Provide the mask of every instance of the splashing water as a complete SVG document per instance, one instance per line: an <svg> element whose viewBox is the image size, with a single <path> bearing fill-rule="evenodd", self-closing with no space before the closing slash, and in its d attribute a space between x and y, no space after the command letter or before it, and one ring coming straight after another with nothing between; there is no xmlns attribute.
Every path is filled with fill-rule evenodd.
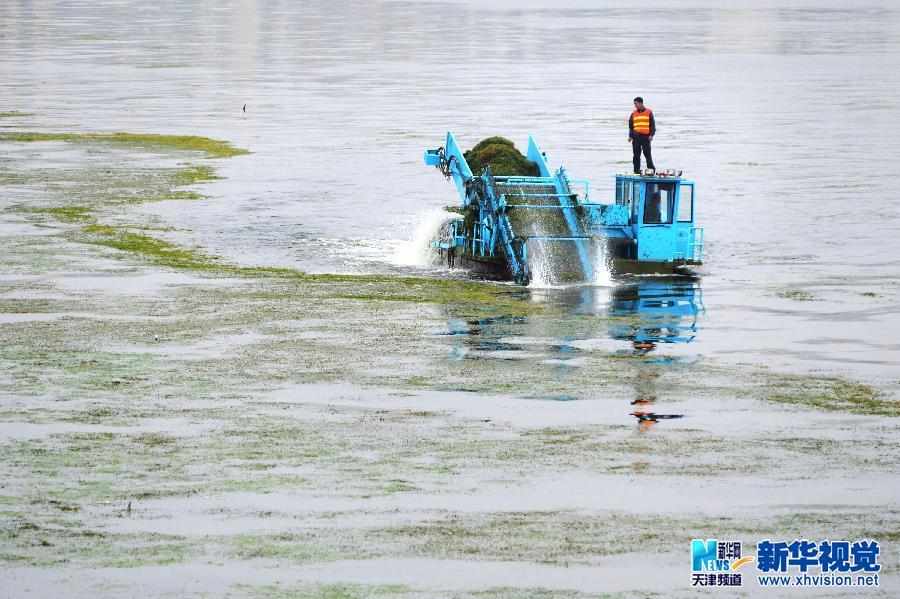
<svg viewBox="0 0 900 599"><path fill-rule="evenodd" d="M440 263L440 258L436 250L431 247L431 242L439 238L441 228L443 224L452 220L453 216L443 209L433 209L418 215L417 223L411 239L400 244L393 256L392 262L399 266L414 266L425 267L434 266Z"/></svg>
<svg viewBox="0 0 900 599"><path fill-rule="evenodd" d="M552 258L549 253L546 242L539 240L534 240L529 243L529 248L528 261L532 276L529 287L536 288L554 288L553 281Z"/></svg>
<svg viewBox="0 0 900 599"><path fill-rule="evenodd" d="M611 270L611 262L607 250L608 246L606 237L599 237L592 241L593 258L592 271L592 279L589 283L594 286L609 287L613 286Z"/></svg>
<svg viewBox="0 0 900 599"><path fill-rule="evenodd" d="M546 242L540 239L528 240L528 264L531 274L531 279L528 286L534 288L548 288L552 287L553 274L552 267L552 258L549 254ZM532 235L538 237L543 236L543 230L537 221L530 222Z"/></svg>
<svg viewBox="0 0 900 599"><path fill-rule="evenodd" d="M532 279L529 287L539 289L563 288L571 285L561 283L558 279L557 265L554 261L560 257L554 255L551 243L539 240L532 240L529 245L529 264L532 274ZM591 246L592 270L590 279L578 282L574 281L569 284L578 285L587 285L599 287L610 287L614 285L611 272L611 265L607 250L606 238L596 238L590 242Z"/></svg>
<svg viewBox="0 0 900 599"><path fill-rule="evenodd" d="M553 243L542 239L531 239L528 246L528 261L532 276L529 287L539 289L561 288L565 286L559 284L558 277L557 252L555 252ZM531 223L532 236L539 238L545 236L546 232L540 221L536 220Z"/></svg>

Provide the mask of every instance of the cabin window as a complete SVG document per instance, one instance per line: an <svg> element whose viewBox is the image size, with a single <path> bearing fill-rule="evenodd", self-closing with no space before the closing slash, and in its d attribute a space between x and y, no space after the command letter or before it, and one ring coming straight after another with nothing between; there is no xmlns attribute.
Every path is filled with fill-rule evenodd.
<svg viewBox="0 0 900 599"><path fill-rule="evenodd" d="M632 186L632 200L631 204L632 220L637 223L638 214L638 210L640 203L640 196L641 186L636 184Z"/></svg>
<svg viewBox="0 0 900 599"><path fill-rule="evenodd" d="M617 181L616 198L616 203L620 205L631 205L632 189L632 181L621 179Z"/></svg>
<svg viewBox="0 0 900 599"><path fill-rule="evenodd" d="M693 222L693 186L691 185L684 184L680 186L680 194L678 214L677 218L678 222Z"/></svg>
<svg viewBox="0 0 900 599"><path fill-rule="evenodd" d="M674 183L650 183L646 184L643 224L671 224L673 215L674 199Z"/></svg>

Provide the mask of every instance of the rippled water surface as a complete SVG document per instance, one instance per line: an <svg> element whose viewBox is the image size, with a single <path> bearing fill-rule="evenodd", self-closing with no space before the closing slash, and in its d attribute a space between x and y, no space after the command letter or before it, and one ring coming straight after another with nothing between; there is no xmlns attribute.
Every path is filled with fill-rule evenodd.
<svg viewBox="0 0 900 599"><path fill-rule="evenodd" d="M214 187L215 200L188 206L176 203L149 207L192 241L240 262L289 265L316 272L409 272L412 232L438 208L457 201L451 185L420 162L423 149L440 145L445 131L453 130L466 145L497 132L522 143L531 132L556 164L564 164L573 175L590 179L597 199L612 194L612 173L628 169L630 157L623 123L633 95L642 94L657 115L659 130L654 149L659 165L684 169L698 184L698 218L707 230L707 264L702 282L707 307L696 351L734 354L738 360L774 360L803 369L847 370L876 377L900 361L897 266L900 255L900 206L895 193L899 131L900 14L893 2L753 3L647 2L639 11L626 2L600 8L593 3L376 3L264 2L188 4L9 2L0 7L3 105L34 113L23 125L60 130L118 130L207 134L250 148L255 153L222 166L226 178ZM798 303L777 294L804 289L814 300Z"/></svg>
<svg viewBox="0 0 900 599"><path fill-rule="evenodd" d="M499 2L264 2L50 2L11 0L0 3L0 110L27 113L0 120L0 131L119 131L200 135L229 141L253 153L216 162L219 179L202 186L205 200L146 203L132 208L127 218L163 228L159 235L241 264L294 267L312 273L369 273L463 278L423 258L423 248L442 218L442 207L457 204L455 188L421 158L452 130L465 148L490 135L504 135L522 147L533 134L553 164L590 181L593 201L612 201L614 174L632 168L626 123L633 96L642 95L657 117L654 158L659 167L682 169L696 184L697 217L706 234L705 263L697 280L630 278L606 285L524 290L526 301L546 306L553 318L504 317L477 319L427 308L397 322L439 322L421 338L401 341L422 347L406 357L411 370L431 368L435 352L448 370L471 363L472 385L493 384L502 393L505 373L552 366L559 391L536 390L525 398L574 403L592 351L641 361L631 381L612 381L630 389L611 409L565 412L542 400L531 417L505 397L472 413L486 423L511 412L534 425L542 418L570 425L580 419L651 426L641 415L692 364L703 359L782 372L844 376L895 393L900 383L900 34L900 6L891 1L711 2L680 0L601 3L582 0ZM702 397L668 410L667 431L721 430L763 438L792 428L780 412L743 408L708 412ZM153 154L117 154L0 143L0 170L52 168L63 169L110 160L143 167L159 158ZM162 345L154 352L200 360L265 341L267 332L227 331L187 348ZM897 492L868 473L858 483L895 507ZM0 198L0 206L27 205L41 192L20 187ZM600 493L610 482L579 479L559 493ZM59 285L106 293L107 279L85 277ZM848 422L815 416L836 440L848 436ZM135 276L131 295L151 295L159 281ZM3 229L9 236L33 234L18 220ZM5 313L0 324L23 323L31 317ZM448 374L445 392L468 391ZM565 580L566 571L546 570L543 580ZM329 389L321 395L339 403L345 391ZM598 573L586 591L605 589ZM321 581L341 578L329 569L319 573ZM506 580L482 570L491 586Z"/></svg>

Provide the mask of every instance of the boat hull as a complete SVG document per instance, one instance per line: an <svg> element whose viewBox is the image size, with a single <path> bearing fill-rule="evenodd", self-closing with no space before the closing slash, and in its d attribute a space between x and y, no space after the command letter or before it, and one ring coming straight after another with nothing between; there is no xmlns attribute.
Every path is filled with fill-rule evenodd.
<svg viewBox="0 0 900 599"><path fill-rule="evenodd" d="M674 262L656 261L643 261L625 258L612 258L609 265L613 275L662 275L691 276L695 275L694 269L702 265L700 261L678 261ZM454 257L453 268L461 268L486 279L504 281L513 279L506 262L501 256L483 257L457 253ZM559 282L577 282L566 276Z"/></svg>

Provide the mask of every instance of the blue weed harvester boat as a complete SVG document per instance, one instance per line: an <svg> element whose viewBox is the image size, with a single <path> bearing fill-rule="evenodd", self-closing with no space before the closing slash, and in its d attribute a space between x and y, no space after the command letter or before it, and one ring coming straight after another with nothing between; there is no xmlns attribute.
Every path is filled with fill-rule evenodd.
<svg viewBox="0 0 900 599"><path fill-rule="evenodd" d="M592 282L597 269L608 269L615 273L650 274L691 274L690 268L702 263L703 229L696 226L694 182L681 177L681 171L661 171L616 175L615 201L607 204L591 202L587 180L570 179L563 167L551 172L546 155L529 136L526 158L537 165L539 176L494 176L488 165L480 175L473 174L453 134L448 132L444 147L425 151L425 165L435 166L455 184L461 203L454 211L459 215L445 224L433 246L446 256L449 266L459 265L488 275L528 284L534 275L535 264L552 262L557 280Z"/></svg>

